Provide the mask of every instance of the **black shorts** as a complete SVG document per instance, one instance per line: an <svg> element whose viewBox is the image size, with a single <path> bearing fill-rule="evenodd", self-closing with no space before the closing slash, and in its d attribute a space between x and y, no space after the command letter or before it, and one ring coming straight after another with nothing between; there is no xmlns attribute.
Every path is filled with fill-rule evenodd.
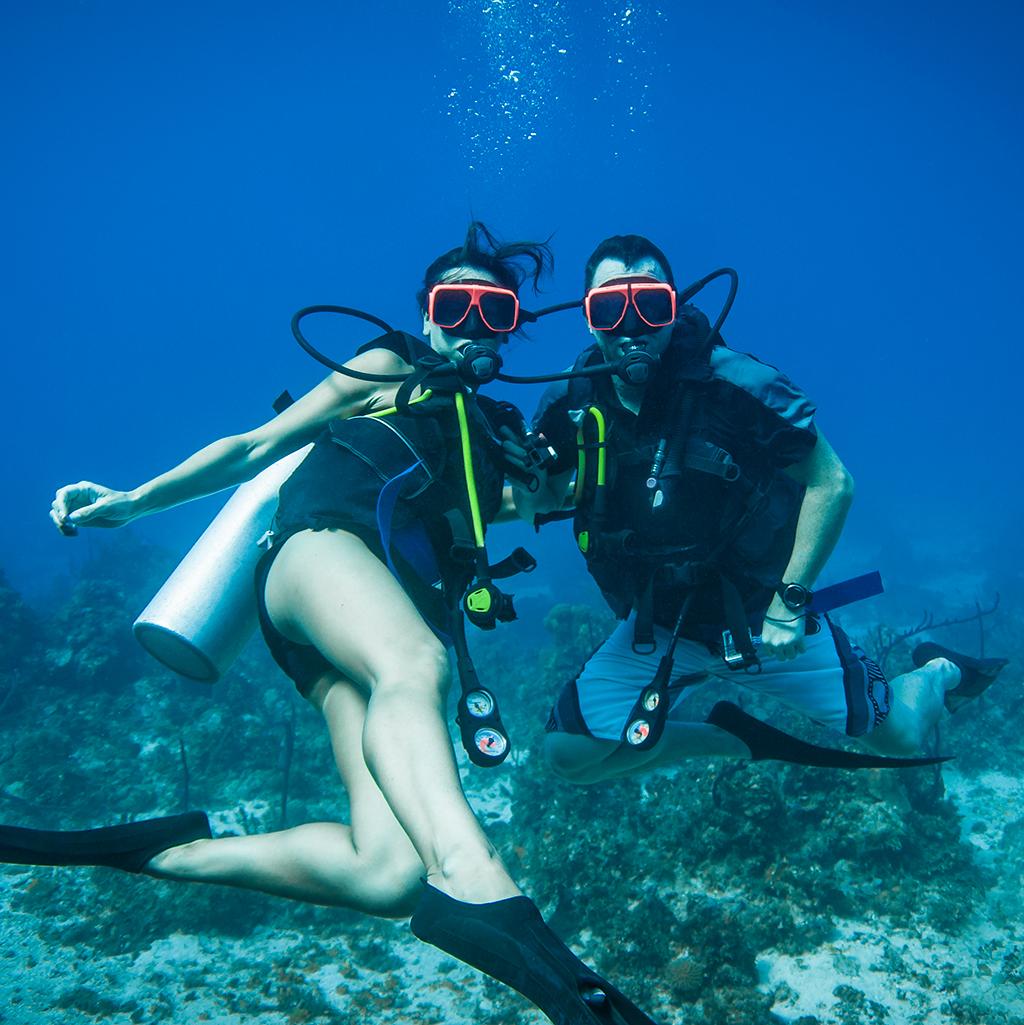
<svg viewBox="0 0 1024 1025"><path fill-rule="evenodd" d="M308 698L316 682L328 671L338 671L314 646L301 644L288 639L274 627L267 609L265 594L267 578L274 561L283 548L285 542L278 542L263 555L256 567L255 582L258 616L261 631L268 648L276 663L294 683L298 691L304 698Z"/></svg>
<svg viewBox="0 0 1024 1025"><path fill-rule="evenodd" d="M384 566L388 564L378 535L352 522L325 523L322 518L308 528L297 527L274 539L273 547L263 555L256 567L255 584L259 625L273 659L291 680L304 698L308 698L316 682L327 673L337 674L339 670L313 645L302 644L288 639L273 625L266 604L266 582L273 563L291 536L303 529L321 530L330 528L343 529L360 538ZM396 577L429 627L447 648L450 643L448 632L448 615L440 592L433 587L433 583L414 578L411 570Z"/></svg>

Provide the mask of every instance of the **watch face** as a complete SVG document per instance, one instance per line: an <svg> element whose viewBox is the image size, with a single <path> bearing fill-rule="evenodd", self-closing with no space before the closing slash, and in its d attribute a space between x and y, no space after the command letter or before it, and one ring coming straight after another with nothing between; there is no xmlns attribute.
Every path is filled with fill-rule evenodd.
<svg viewBox="0 0 1024 1025"><path fill-rule="evenodd" d="M792 583L784 586L781 595L783 602L790 609L796 611L804 608L807 604L810 598L810 593L808 589L798 584Z"/></svg>

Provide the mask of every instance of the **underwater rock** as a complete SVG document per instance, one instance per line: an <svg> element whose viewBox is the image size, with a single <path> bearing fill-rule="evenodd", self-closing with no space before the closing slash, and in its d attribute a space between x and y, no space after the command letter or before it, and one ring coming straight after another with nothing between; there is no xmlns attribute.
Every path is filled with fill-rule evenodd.
<svg viewBox="0 0 1024 1025"><path fill-rule="evenodd" d="M101 994L86 986L77 986L62 993L53 1003L52 1008L66 1011L74 1010L93 1017L107 1019L116 1014L131 1014L139 1007L135 1000L118 1001Z"/></svg>
<svg viewBox="0 0 1024 1025"><path fill-rule="evenodd" d="M740 901L723 902L709 897L693 897L690 902L687 915L679 930L687 948L699 951L704 959L712 982L717 985L751 982L757 980L756 959L757 950L749 941L748 920L756 916L756 911L748 908Z"/></svg>
<svg viewBox="0 0 1024 1025"><path fill-rule="evenodd" d="M849 985L844 984L836 987L833 991L833 995L838 998L837 1014L840 1025L883 1025L889 1018L888 1012L884 1006L877 1002L869 999L863 992Z"/></svg>
<svg viewBox="0 0 1024 1025"><path fill-rule="evenodd" d="M751 989L722 989L703 996L701 1001L702 1025L773 1025L778 1025L779 1019L771 1011L773 997Z"/></svg>

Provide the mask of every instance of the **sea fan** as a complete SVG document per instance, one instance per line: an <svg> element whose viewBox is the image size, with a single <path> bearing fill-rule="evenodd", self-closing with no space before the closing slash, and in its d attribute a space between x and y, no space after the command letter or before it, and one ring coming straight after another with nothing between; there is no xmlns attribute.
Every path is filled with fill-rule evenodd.
<svg viewBox="0 0 1024 1025"><path fill-rule="evenodd" d="M666 978L669 985L676 996L683 999L695 997L703 987L706 971L706 965L702 960L687 951L683 951L673 959L667 967Z"/></svg>

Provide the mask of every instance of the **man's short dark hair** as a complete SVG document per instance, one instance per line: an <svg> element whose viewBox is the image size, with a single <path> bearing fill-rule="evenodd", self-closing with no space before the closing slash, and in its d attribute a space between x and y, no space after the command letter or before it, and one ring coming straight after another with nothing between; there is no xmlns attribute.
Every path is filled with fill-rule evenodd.
<svg viewBox="0 0 1024 1025"><path fill-rule="evenodd" d="M651 258L657 261L665 272L668 282L675 288L671 266L661 249L644 236L630 234L612 236L602 241L596 248L588 259L585 269L584 291L589 290L597 267L603 259L617 259L628 266L634 266L645 259Z"/></svg>

